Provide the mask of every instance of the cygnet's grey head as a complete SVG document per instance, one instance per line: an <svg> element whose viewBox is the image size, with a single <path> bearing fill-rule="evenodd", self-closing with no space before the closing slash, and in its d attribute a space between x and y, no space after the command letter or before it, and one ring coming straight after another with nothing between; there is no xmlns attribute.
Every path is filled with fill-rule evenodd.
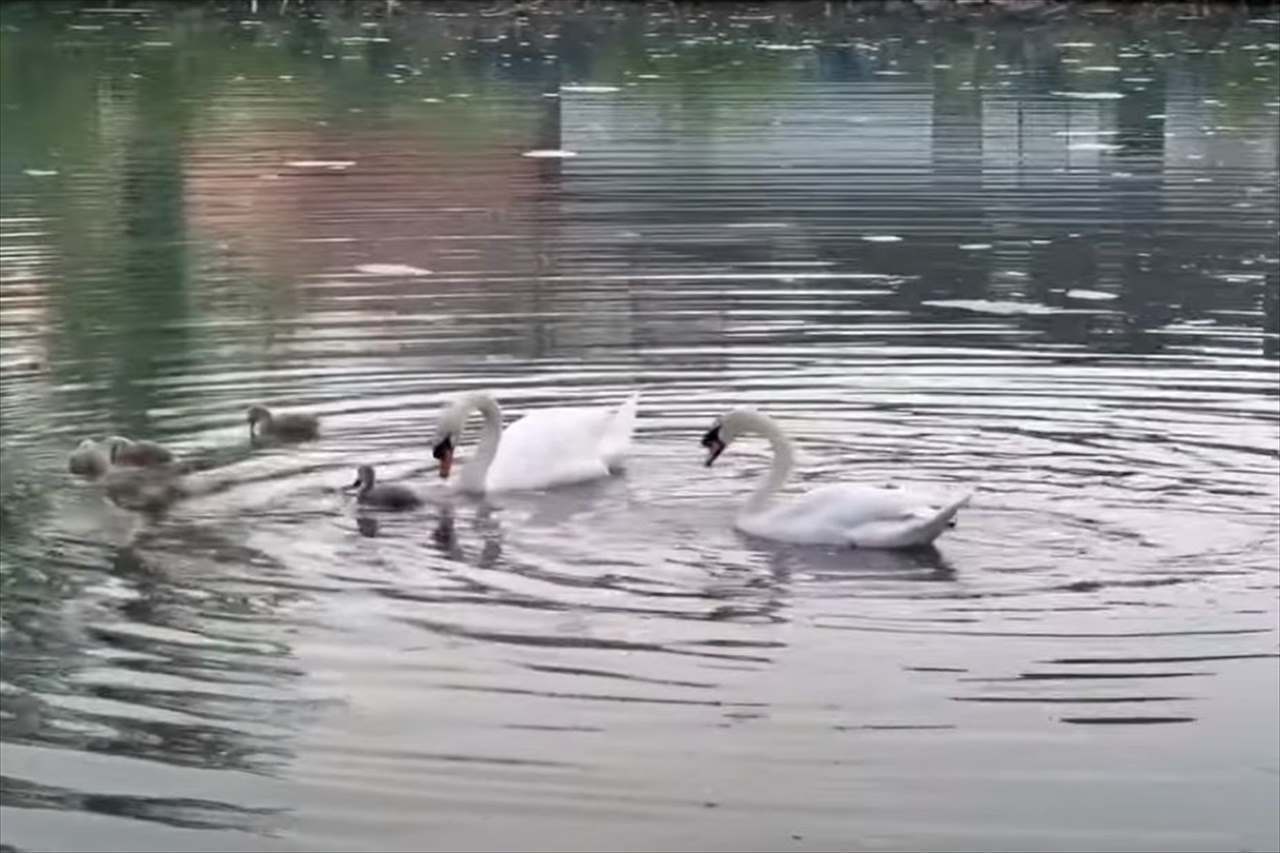
<svg viewBox="0 0 1280 853"><path fill-rule="evenodd" d="M270 422L271 418L271 414L266 407L259 405L252 405L247 412L247 420L250 428L251 436L257 424L261 422Z"/></svg>
<svg viewBox="0 0 1280 853"><path fill-rule="evenodd" d="M373 466L365 464L358 466L356 474L356 480L347 488L356 488L367 489L372 487L375 482L375 474Z"/></svg>

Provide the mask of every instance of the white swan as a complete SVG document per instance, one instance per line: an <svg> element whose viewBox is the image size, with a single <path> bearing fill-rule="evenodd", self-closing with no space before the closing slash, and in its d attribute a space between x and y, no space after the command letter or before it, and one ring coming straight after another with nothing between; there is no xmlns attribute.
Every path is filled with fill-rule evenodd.
<svg viewBox="0 0 1280 853"><path fill-rule="evenodd" d="M940 507L928 505L927 501L904 490L845 484L823 486L784 503L771 503L775 492L784 484L794 463L794 445L773 420L758 411L737 408L718 419L700 441L709 452L705 465L709 467L736 436L753 432L770 440L774 453L770 472L736 518L736 526L746 533L770 539L802 544L834 544L865 548L890 549L928 545L950 524L957 511L969 502L971 493Z"/></svg>
<svg viewBox="0 0 1280 853"><path fill-rule="evenodd" d="M503 431L500 408L492 396L482 391L460 395L440 414L433 440L433 457L438 460L440 477L449 477L455 448L469 415L478 410L485 420L475 456L462 470L458 485L462 490L475 493L548 488L607 477L621 468L629 448L636 418L639 394L632 394L615 409L599 407L554 408L532 411Z"/></svg>

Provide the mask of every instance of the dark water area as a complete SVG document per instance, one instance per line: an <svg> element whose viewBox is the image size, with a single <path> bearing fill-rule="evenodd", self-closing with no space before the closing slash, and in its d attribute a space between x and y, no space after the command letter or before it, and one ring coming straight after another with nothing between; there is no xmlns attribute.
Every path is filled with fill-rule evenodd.
<svg viewBox="0 0 1280 853"><path fill-rule="evenodd" d="M1151 3L408 4L261 2L254 4L0 4L0 842L6 850L774 849L779 850L1276 850L1280 779L1280 8L1273 4ZM744 404L770 412L799 445L798 484L894 483L934 495L978 489L956 526L927 551L882 552L781 545L736 532L732 519L769 463L768 446L744 439L708 470L697 442L715 415ZM560 403L610 404L643 391L632 463L622 477L557 491L466 497L441 486L430 453L435 415L448 394L489 388L510 417ZM66 467L81 438L115 433L162 441L195 466L195 495L158 514L133 512ZM251 447L244 412L255 402L320 414L322 438L297 446ZM341 489L362 462L431 496L413 513L364 513Z"/></svg>

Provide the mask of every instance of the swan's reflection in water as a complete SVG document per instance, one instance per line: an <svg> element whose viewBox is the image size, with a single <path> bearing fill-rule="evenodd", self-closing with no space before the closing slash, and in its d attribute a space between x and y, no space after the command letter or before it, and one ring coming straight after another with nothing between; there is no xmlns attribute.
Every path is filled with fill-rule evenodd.
<svg viewBox="0 0 1280 853"><path fill-rule="evenodd" d="M474 559L469 559L467 550L457 531L455 506L451 503L441 503L438 509L436 521L431 533L432 544L435 550L452 561L471 564L481 568L492 568L498 565L503 553L502 542L502 528L493 505L483 501L477 504L472 524L473 531L480 541L480 549Z"/></svg>
<svg viewBox="0 0 1280 853"><path fill-rule="evenodd" d="M805 580L838 582L893 581L951 582L957 579L957 569L942 551L933 545L909 550L881 550L842 548L818 548L807 546L782 545L771 541L752 538L752 544L766 554L771 571L776 575L797 576Z"/></svg>

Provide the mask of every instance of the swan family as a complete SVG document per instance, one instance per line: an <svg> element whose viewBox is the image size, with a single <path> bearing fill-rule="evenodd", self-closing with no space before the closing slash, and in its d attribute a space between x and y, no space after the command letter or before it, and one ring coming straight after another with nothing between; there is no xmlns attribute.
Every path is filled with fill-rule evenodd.
<svg viewBox="0 0 1280 853"><path fill-rule="evenodd" d="M468 392L452 398L438 415L430 444L440 478L448 480L454 473L455 455L472 416L479 415L482 423L473 455L453 480L457 490L472 494L549 489L611 477L624 469L637 418L640 393L633 393L615 407L557 407L534 410L504 428L500 404L487 392ZM764 438L773 449L769 471L735 517L735 527L748 535L789 543L879 549L903 549L928 545L955 522L956 514L971 501L971 491L938 505L906 489L843 483L822 486L796 496L778 496L795 466L795 446L776 420L752 408L736 408L716 418L701 438L706 467L711 467L737 438L753 435ZM152 507L165 504L187 494L170 474L183 471L170 450L153 442L111 436L103 440L85 439L71 454L68 467L74 474L107 480L108 492L120 502ZM321 424L315 415L295 412L275 414L261 405L247 410L251 441L298 442L318 438ZM360 465L353 484L357 504L373 508L402 511L420 506L424 499L405 483L378 482L373 465Z"/></svg>

